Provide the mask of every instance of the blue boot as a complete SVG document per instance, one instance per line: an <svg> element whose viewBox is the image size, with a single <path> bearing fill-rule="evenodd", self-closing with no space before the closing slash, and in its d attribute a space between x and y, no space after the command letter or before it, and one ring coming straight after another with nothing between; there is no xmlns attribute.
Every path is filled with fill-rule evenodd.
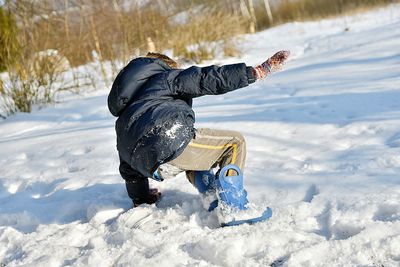
<svg viewBox="0 0 400 267"><path fill-rule="evenodd" d="M234 219L230 219L228 222L224 221L220 222L222 226L231 226L238 225L246 223L251 224L262 221L268 220L272 215L272 211L270 208L266 208L262 214L258 217L254 217L242 219L235 218L234 214L238 215L244 215L242 213L248 209L247 205L248 203L247 192L244 188L243 183L243 175L239 167L235 165L227 165L220 170L218 177L216 181L216 189L219 199L221 203L220 212L222 213L222 218L225 215L233 215ZM233 214L223 214L223 213L227 212L223 208L229 208L226 210L233 211ZM228 175L233 173L231 172L236 172L236 175ZM244 216L237 216L240 217Z"/></svg>
<svg viewBox="0 0 400 267"><path fill-rule="evenodd" d="M212 170L208 170L210 171L194 171L194 185L201 195L202 195L203 203L208 210L209 211L211 211L215 209L218 205L218 200L216 196L216 192L215 181L216 179L214 174Z"/></svg>

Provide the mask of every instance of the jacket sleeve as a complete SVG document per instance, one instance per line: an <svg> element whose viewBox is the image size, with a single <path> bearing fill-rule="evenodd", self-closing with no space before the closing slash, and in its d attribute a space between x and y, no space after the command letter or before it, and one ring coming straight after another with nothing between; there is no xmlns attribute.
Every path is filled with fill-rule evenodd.
<svg viewBox="0 0 400 267"><path fill-rule="evenodd" d="M248 67L243 63L230 65L218 66L214 65L202 68L194 66L181 71L169 81L171 89L174 94L178 94L190 97L197 97L207 95L214 95L223 94L246 86L255 81L252 67Z"/></svg>

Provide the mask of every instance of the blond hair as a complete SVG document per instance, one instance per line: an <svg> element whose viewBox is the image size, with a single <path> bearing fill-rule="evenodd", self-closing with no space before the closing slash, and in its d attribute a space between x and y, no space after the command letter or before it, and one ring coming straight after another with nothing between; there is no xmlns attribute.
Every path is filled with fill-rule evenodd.
<svg viewBox="0 0 400 267"><path fill-rule="evenodd" d="M162 60L169 66L174 69L177 69L178 67L178 63L172 59L167 56L163 54L159 53L148 52L146 56L146 57L151 58L157 58Z"/></svg>

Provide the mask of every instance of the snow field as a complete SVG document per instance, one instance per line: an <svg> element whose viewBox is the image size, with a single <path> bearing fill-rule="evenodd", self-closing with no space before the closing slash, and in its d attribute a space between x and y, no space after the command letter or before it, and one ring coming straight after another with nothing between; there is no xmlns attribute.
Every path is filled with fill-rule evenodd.
<svg viewBox="0 0 400 267"><path fill-rule="evenodd" d="M18 114L0 123L0 266L285 266L400 266L400 6L394 5L360 15L313 22L287 24L243 38L243 58L221 59L221 63L245 62L250 65L258 64L280 49L292 50L292 60L284 71L249 87L226 95L195 99L197 126L237 130L246 137L248 151L245 174L245 185L251 201L261 206L271 206L274 214L270 221L252 226L218 228L217 215L204 210L199 196L183 175L160 183L151 183L163 192L163 198L157 207L145 205L132 210L118 168L118 158L115 147L114 119L105 107L108 89L28 114Z"/></svg>

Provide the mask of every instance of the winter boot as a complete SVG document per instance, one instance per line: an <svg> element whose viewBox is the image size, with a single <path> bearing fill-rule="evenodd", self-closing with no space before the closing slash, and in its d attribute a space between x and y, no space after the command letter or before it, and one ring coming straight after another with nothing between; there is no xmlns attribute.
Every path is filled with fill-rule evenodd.
<svg viewBox="0 0 400 267"><path fill-rule="evenodd" d="M216 179L216 189L218 198L220 203L219 208L219 219L222 226L228 226L239 225L245 223L253 223L266 220L272 216L272 212L270 208L268 208L261 214L254 215L254 212L249 210L247 196L247 192L244 188L243 183L243 175L239 167L235 165L228 165L219 170L218 179ZM236 175L227 175L235 172Z"/></svg>
<svg viewBox="0 0 400 267"><path fill-rule="evenodd" d="M215 176L212 170L208 170L210 171L193 171L194 178L193 180L193 184L199 192L201 194L204 207L209 211L211 211L215 209L218 205L218 200L216 195L215 180Z"/></svg>
<svg viewBox="0 0 400 267"><path fill-rule="evenodd" d="M152 204L157 202L161 197L161 193L156 189L150 189L149 186L148 179L146 178L140 178L142 179L137 178L139 179L125 180L125 182L127 191L129 196L132 200L134 208L142 204Z"/></svg>
<svg viewBox="0 0 400 267"><path fill-rule="evenodd" d="M151 188L150 190L149 188L149 192L147 196L143 198L139 198L133 199L133 203L134 207L137 207L142 204L151 204L149 205L156 203L160 200L161 196L161 192L157 191L159 190L155 188Z"/></svg>

